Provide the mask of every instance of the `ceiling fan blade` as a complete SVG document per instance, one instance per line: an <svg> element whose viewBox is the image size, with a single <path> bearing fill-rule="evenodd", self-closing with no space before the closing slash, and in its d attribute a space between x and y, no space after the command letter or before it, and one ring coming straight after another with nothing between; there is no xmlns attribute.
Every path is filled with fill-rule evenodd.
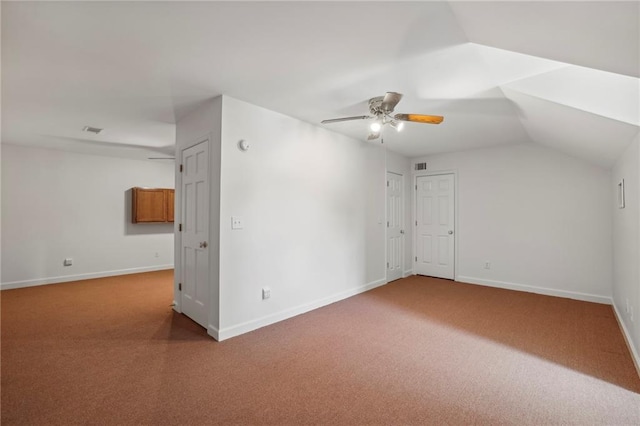
<svg viewBox="0 0 640 426"><path fill-rule="evenodd" d="M397 114L393 117L397 120L412 122L431 124L440 124L444 120L443 116L426 115L416 114Z"/></svg>
<svg viewBox="0 0 640 426"><path fill-rule="evenodd" d="M384 112L389 113L393 111L395 107L402 98L403 96L402 94L394 92L387 92L382 101L381 107Z"/></svg>
<svg viewBox="0 0 640 426"><path fill-rule="evenodd" d="M324 124L347 121L357 120L361 120L373 118L374 117L368 116L354 116L350 117L347 117L331 119L322 120L321 123Z"/></svg>

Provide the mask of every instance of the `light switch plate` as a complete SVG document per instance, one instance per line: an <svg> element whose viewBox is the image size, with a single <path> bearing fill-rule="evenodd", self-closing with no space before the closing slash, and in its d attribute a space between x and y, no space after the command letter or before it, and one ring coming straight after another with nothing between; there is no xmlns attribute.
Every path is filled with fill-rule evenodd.
<svg viewBox="0 0 640 426"><path fill-rule="evenodd" d="M242 217L238 216L232 216L232 229L243 229L243 222Z"/></svg>

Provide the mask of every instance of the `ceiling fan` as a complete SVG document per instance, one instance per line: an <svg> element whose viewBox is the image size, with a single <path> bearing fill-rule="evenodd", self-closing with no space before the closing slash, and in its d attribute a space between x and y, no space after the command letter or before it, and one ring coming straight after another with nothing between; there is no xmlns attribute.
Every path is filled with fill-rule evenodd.
<svg viewBox="0 0 640 426"><path fill-rule="evenodd" d="M431 124L438 124L442 122L444 117L440 116L416 114L399 114L391 115L395 107L402 98L402 94L394 92L387 92L384 96L374 97L369 100L369 109L371 115L355 116L331 119L321 121L322 124L326 124L346 121L370 119L376 120L370 126L370 133L367 139L370 140L377 139L380 135L382 129L385 124L389 124L398 131L401 131L405 122L411 122Z"/></svg>

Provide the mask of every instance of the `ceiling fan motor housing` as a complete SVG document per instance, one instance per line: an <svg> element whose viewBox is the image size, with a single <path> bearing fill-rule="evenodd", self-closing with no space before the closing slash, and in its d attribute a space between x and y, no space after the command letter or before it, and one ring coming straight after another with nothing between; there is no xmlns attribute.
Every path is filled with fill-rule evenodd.
<svg viewBox="0 0 640 426"><path fill-rule="evenodd" d="M379 96L381 97L375 97L370 99L369 102L369 108L372 115L378 116L382 114L386 111L383 111L382 106L382 102L384 98L385 97Z"/></svg>

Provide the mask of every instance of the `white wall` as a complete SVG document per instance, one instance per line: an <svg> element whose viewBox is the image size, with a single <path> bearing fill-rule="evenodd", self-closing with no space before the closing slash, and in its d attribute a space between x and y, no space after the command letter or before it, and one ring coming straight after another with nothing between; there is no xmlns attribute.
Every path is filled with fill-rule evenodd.
<svg viewBox="0 0 640 426"><path fill-rule="evenodd" d="M617 161L612 171L612 180L610 188L610 203L613 207L614 274L613 279L613 302L619 318L635 352L636 363L640 369L640 327L639 323L640 307L640 175L640 135L630 145L626 151ZM617 185L623 178L625 186L625 209L618 208L617 191ZM627 302L629 303L630 311L627 311ZM633 313L633 321L631 317L631 309Z"/></svg>
<svg viewBox="0 0 640 426"><path fill-rule="evenodd" d="M386 150L386 167L387 171L403 175L404 183L404 219L405 239L403 276L407 276L412 274L413 263L412 259L413 255L413 242L412 209L412 198L413 192L412 187L413 177L411 173L411 161L410 159L392 151Z"/></svg>
<svg viewBox="0 0 640 426"><path fill-rule="evenodd" d="M1 277L2 289L169 268L173 268L173 228L171 224L131 224L131 187L138 186L174 188L173 163L132 160L2 144L2 252ZM68 257L73 258L73 266L64 267L62 261Z"/></svg>
<svg viewBox="0 0 640 426"><path fill-rule="evenodd" d="M384 283L385 279L384 217L386 168L384 151L379 145L361 142L295 119L224 96L223 100L220 238L220 339L230 337L318 307ZM231 230L230 219L233 214L244 219L244 230ZM252 144L248 152L241 152L236 146L241 138ZM271 298L263 301L261 297L261 287L271 287Z"/></svg>
<svg viewBox="0 0 640 426"><path fill-rule="evenodd" d="M612 283L612 226L610 172L541 146L527 144L504 146L414 159L412 163L426 161L428 171L457 170L458 187L458 212L456 278L460 281L521 290L606 303L610 303ZM484 262L491 262L491 270L484 269Z"/></svg>

